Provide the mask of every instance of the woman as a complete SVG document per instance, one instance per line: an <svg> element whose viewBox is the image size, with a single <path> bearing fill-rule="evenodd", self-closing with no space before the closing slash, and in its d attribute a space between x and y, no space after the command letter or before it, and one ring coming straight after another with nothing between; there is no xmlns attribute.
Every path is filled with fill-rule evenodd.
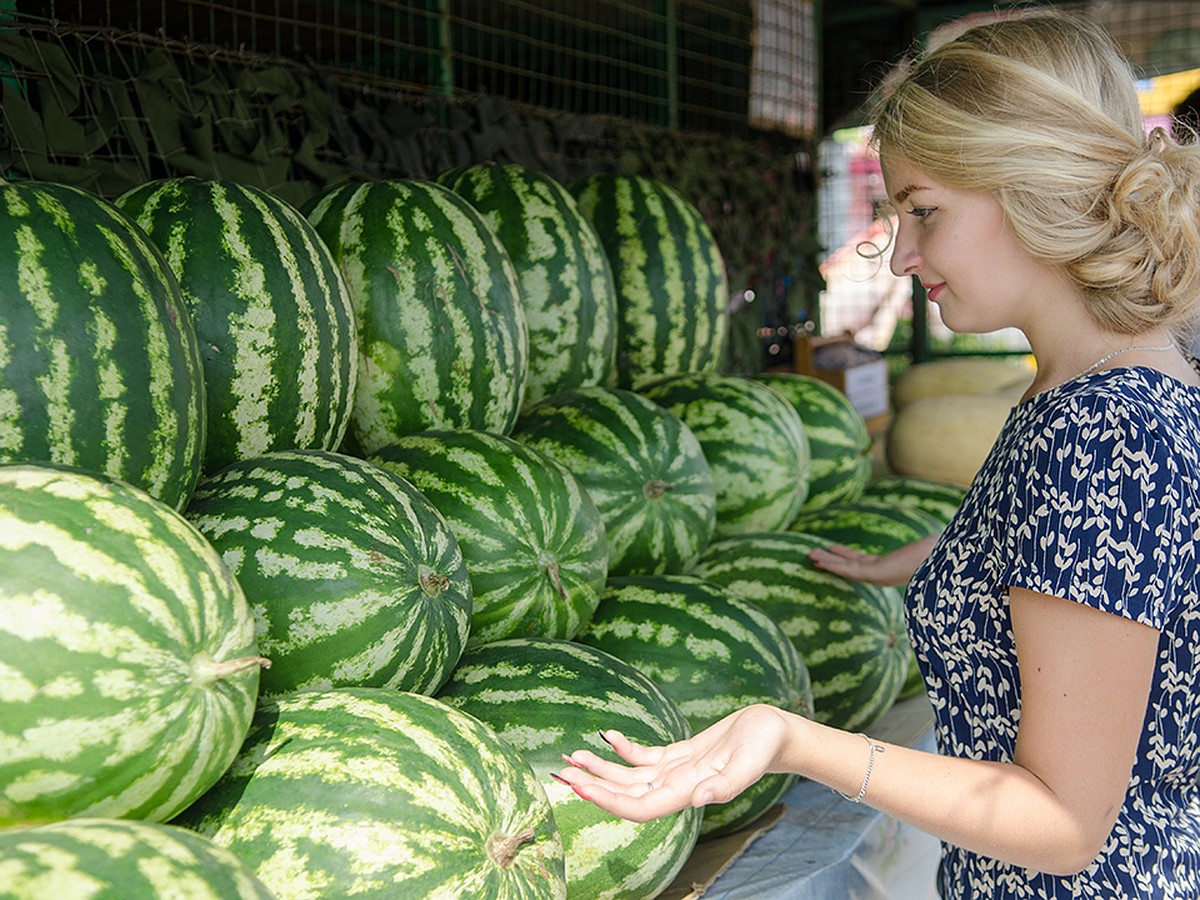
<svg viewBox="0 0 1200 900"><path fill-rule="evenodd" d="M645 748L612 731L603 733L627 766L579 750L560 774L584 797L622 817L640 820L731 798L769 771L794 771L924 829L944 842L939 887L945 897L1200 897L1200 616L1196 548L1200 527L1200 377L1178 348L1200 302L1200 150L1178 146L1160 132L1145 137L1131 72L1106 33L1087 21L1041 12L977 27L926 55L877 99L873 119L887 189L900 217L890 265L897 276L919 276L948 327L981 333L1009 326L1022 328L1038 361L1037 377L1010 417L957 514L937 543L876 560L853 554L816 554L816 564L861 578L904 583L911 636L934 710L938 754L885 744L763 706L745 708L683 743Z"/></svg>

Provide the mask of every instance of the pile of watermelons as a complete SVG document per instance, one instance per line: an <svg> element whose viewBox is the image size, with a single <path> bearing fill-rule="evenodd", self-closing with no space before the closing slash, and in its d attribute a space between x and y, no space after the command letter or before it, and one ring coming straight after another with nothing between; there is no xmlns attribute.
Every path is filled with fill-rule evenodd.
<svg viewBox="0 0 1200 900"><path fill-rule="evenodd" d="M548 777L566 751L610 752L597 733L613 727L646 744L679 740L746 703L765 702L846 728L868 728L914 681L898 591L850 582L808 565L808 550L831 540L883 551L944 527L960 491L901 477L871 482L866 424L839 392L804 375L719 373L728 297L722 257L699 213L675 191L643 178L599 174L567 187L523 167L482 165L448 172L436 180L344 184L298 210L255 188L189 178L145 184L113 202L48 182L0 184L0 771L0 873L10 897L83 895L223 897L653 897L670 884L699 840L745 827L784 795L793 778L772 775L733 802L641 824L611 818Z"/></svg>

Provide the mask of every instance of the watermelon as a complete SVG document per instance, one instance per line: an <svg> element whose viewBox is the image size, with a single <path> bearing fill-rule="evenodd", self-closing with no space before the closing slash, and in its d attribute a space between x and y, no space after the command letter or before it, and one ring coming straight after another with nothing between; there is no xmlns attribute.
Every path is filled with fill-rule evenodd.
<svg viewBox="0 0 1200 900"><path fill-rule="evenodd" d="M545 792L520 755L480 721L428 696L379 688L345 688L297 693L261 705L241 752L221 781L174 821L200 832L242 859L278 898L396 897L447 900L479 897L528 900L565 897L563 845Z"/></svg>
<svg viewBox="0 0 1200 900"><path fill-rule="evenodd" d="M478 211L506 249L516 271L529 334L529 366L524 399L526 405L564 390L590 385L607 385L615 377L616 319L616 292L611 267L592 224L580 211L574 198L563 186L545 174L514 164L499 165L487 163L450 170L437 179L465 199Z"/></svg>
<svg viewBox="0 0 1200 900"><path fill-rule="evenodd" d="M712 472L717 502L715 536L784 529L793 521L807 497L810 461L810 450L804 425L795 409L773 390L747 377L706 374L691 374L663 378L643 386L640 393L682 419L697 436Z"/></svg>
<svg viewBox="0 0 1200 900"><path fill-rule="evenodd" d="M71 186L36 182L0 183L0 235L5 235L0 268L0 462L49 462L103 473L138 486L171 507L182 509L200 474L205 444L205 389L199 346L178 286L160 253L127 216L110 203Z"/></svg>
<svg viewBox="0 0 1200 900"><path fill-rule="evenodd" d="M574 637L586 623L598 603L607 575L608 559L603 520L594 503L571 474L543 454L508 437L476 431L429 431L407 436L382 449L371 459L411 482L446 519L459 544L470 575L475 601L467 647L512 636Z"/></svg>
<svg viewBox="0 0 1200 900"><path fill-rule="evenodd" d="M797 373L771 372L752 376L755 380L772 388L782 395L799 413L809 442L811 458L808 493L802 509L807 510L855 500L863 493L872 471L871 451L872 439L864 418L841 391L818 378Z"/></svg>
<svg viewBox="0 0 1200 900"><path fill-rule="evenodd" d="M472 609L472 585L458 545L446 521L420 492L398 475L365 461L326 451L282 451L235 463L199 483L185 514L213 544L242 586L259 630L259 647L274 663L261 677L260 699L294 691L351 686L384 687L430 695L441 685L457 662L467 639Z"/></svg>
<svg viewBox="0 0 1200 900"><path fill-rule="evenodd" d="M598 732L612 728L643 744L668 744L691 735L680 709L643 673L609 654L577 642L542 638L513 638L470 648L437 697L492 726L500 737L518 749L547 791L564 844L569 896L609 900L616 898L652 898L663 892L686 862L697 840L702 810L693 807L643 824L616 818L577 796L569 787L549 778L549 773L562 767L562 755L586 747L615 759Z"/></svg>
<svg viewBox="0 0 1200 900"><path fill-rule="evenodd" d="M0 834L0 895L9 900L45 900L50 897L72 900L95 897L134 900L185 896L191 900L273 900L273 895L241 860L226 849L193 832L177 826L118 819L80 818Z"/></svg>
<svg viewBox="0 0 1200 900"><path fill-rule="evenodd" d="M260 664L251 616L241 590L216 552L178 512L138 488L95 474L52 466L15 464L0 468L0 829L55 821L72 816L166 820L208 789L232 761L247 731L256 698Z"/></svg>
<svg viewBox="0 0 1200 900"><path fill-rule="evenodd" d="M299 211L261 189L247 185L189 177L156 180L138 186L117 199L116 204L134 220L162 252L178 282L200 344L207 398L207 440L203 470L210 473L235 461L282 449L334 449L340 445L349 421L357 370L358 338L348 291L328 249Z"/></svg>
<svg viewBox="0 0 1200 900"><path fill-rule="evenodd" d="M347 281L359 330L360 359L347 448L365 456L404 435L428 429L474 429L507 435L515 422L523 400L528 367L528 333L516 272L503 245L468 201L433 181L396 180L340 185L315 198L305 207L308 218L331 250Z"/></svg>
<svg viewBox="0 0 1200 900"><path fill-rule="evenodd" d="M678 705L694 734L747 705L762 703L807 716L812 714L811 686L807 669L787 635L763 610L740 599L728 589L688 575L611 578L594 616L577 640L611 654L643 672ZM752 823L776 803L796 780L792 773L769 773L731 802L704 807L700 837L707 838L735 831Z"/></svg>
<svg viewBox="0 0 1200 900"><path fill-rule="evenodd" d="M594 386L561 392L526 409L510 436L556 460L576 477L596 505L603 519L608 544L609 576L674 573L686 572L712 537L715 525L716 497L711 471L699 442L685 422L639 394L622 389Z"/></svg>
<svg viewBox="0 0 1200 900"><path fill-rule="evenodd" d="M874 479L867 484L861 499L878 501L903 507L914 507L936 518L943 526L947 525L961 504L965 494L965 487L910 476L888 475Z"/></svg>
<svg viewBox="0 0 1200 900"><path fill-rule="evenodd" d="M592 222L612 266L617 295L617 386L636 389L646 380L687 372L716 372L728 333L728 285L724 261L713 234L697 209L673 187L641 176L600 173L585 177L568 186L583 214Z"/></svg>
<svg viewBox="0 0 1200 900"><path fill-rule="evenodd" d="M693 575L724 586L743 599L761 607L789 636L810 671L815 720L851 731L870 727L893 705L906 679L912 653L906 634L902 599L899 590L857 582L814 567L807 557L813 548L829 546L825 540L793 532L740 535L713 542L701 556Z"/></svg>
<svg viewBox="0 0 1200 900"><path fill-rule="evenodd" d="M887 554L922 538L938 534L944 529L944 523L930 514L914 506L883 500L861 498L855 502L839 504L816 510L803 510L790 525L791 531L812 535L871 554Z"/></svg>

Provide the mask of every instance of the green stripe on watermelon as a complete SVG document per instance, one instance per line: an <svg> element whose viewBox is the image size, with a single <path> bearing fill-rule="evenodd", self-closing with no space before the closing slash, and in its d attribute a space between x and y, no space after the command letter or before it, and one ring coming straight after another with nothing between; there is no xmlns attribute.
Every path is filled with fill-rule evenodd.
<svg viewBox="0 0 1200 900"><path fill-rule="evenodd" d="M711 470L717 499L716 536L784 529L792 522L807 497L810 460L810 451L804 425L795 409L773 390L747 377L697 373L667 377L644 385L639 392L683 420L698 438Z"/></svg>
<svg viewBox="0 0 1200 900"><path fill-rule="evenodd" d="M789 530L816 536L833 543L843 544L865 553L878 554L890 553L917 540L938 534L944 529L944 524L933 516L914 506L907 506L884 500L863 499L854 502L839 504L816 510L802 511L791 524Z"/></svg>
<svg viewBox="0 0 1200 900"><path fill-rule="evenodd" d="M498 641L469 649L438 697L491 725L502 738L519 750L542 783L551 801L564 844L569 895L600 900L655 897L666 888L687 860L698 837L702 811L692 808L642 824L613 817L548 776L562 766L562 755L585 746L612 759L611 749L599 738L599 730L617 729L639 743L657 745L684 739L691 734L685 717L660 688L638 670L611 655L573 641L531 638Z"/></svg>
<svg viewBox="0 0 1200 900"><path fill-rule="evenodd" d="M74 187L48 183L0 183L0 299L0 462L50 462L104 473L142 488L173 508L183 507L200 474L205 442L205 401L203 371L196 337L178 287L162 257L132 221L115 206Z"/></svg>
<svg viewBox="0 0 1200 900"><path fill-rule="evenodd" d="M808 494L802 509L815 509L855 500L861 495L871 475L872 467L870 452L872 440L865 420L842 392L818 378L801 374L777 372L757 374L751 377L779 392L799 413L810 445L811 459Z"/></svg>
<svg viewBox="0 0 1200 900"><path fill-rule="evenodd" d="M715 525L716 495L710 467L694 434L681 419L641 395L619 389L595 386L561 392L528 408L519 419L511 436L556 460L576 477L603 516L608 546L610 576L686 572L711 539Z"/></svg>
<svg viewBox="0 0 1200 900"><path fill-rule="evenodd" d="M331 250L346 279L359 327L360 361L350 432L351 443L366 455L404 435L427 429L474 429L507 435L516 421L525 388L529 356L527 327L516 272L502 244L466 200L434 182L398 180L339 186L314 199L306 209L310 221Z"/></svg>
<svg viewBox="0 0 1200 900"><path fill-rule="evenodd" d="M376 688L347 688L294 694L260 706L242 751L221 780L177 820L232 851L280 898L373 896L452 900L479 897L519 900L565 897L563 846L546 794L520 755L480 721L427 696Z"/></svg>
<svg viewBox="0 0 1200 900"><path fill-rule="evenodd" d="M914 507L938 519L943 525L947 525L961 504L967 490L963 487L909 476L888 475L872 480L865 487L862 499L883 502L905 507Z"/></svg>
<svg viewBox="0 0 1200 900"><path fill-rule="evenodd" d="M608 559L603 520L597 508L573 476L547 456L508 437L476 431L429 431L403 437L372 456L372 461L400 475L421 491L445 518L459 544L471 578L475 601L467 647L515 635L573 638L595 611L607 576Z"/></svg>
<svg viewBox="0 0 1200 900"><path fill-rule="evenodd" d="M127 817L161 821L179 811L214 783L236 754L248 728L257 693L259 665L253 622L239 586L206 540L174 510L131 485L82 472L48 466L14 465L0 467L0 664L0 827L37 824L74 816Z"/></svg>
<svg viewBox="0 0 1200 900"><path fill-rule="evenodd" d="M422 493L394 473L362 460L323 451L286 451L235 463L199 483L186 514L220 553L243 589L259 630L259 647L273 662L261 678L260 699L293 691L352 686L383 687L431 695L445 680L461 655L468 634L473 601L470 577L450 527Z"/></svg>
<svg viewBox="0 0 1200 900"><path fill-rule="evenodd" d="M142 184L117 199L117 205L132 217L161 251L178 281L199 341L209 401L205 471L210 473L232 462L277 450L338 448L346 431L353 401L358 355L357 330L347 288L329 251L310 224L293 207L256 187L194 178L170 178Z"/></svg>
<svg viewBox="0 0 1200 900"><path fill-rule="evenodd" d="M200 835L181 827L138 821L96 818L78 818L42 826L0 833L0 890L6 900L46 900L52 896L66 900L96 897L120 898L130 900L187 896L188 900L273 900L273 895L238 857Z"/></svg>
<svg viewBox="0 0 1200 900"><path fill-rule="evenodd" d="M644 177L602 173L586 177L569 185L570 192L577 198L581 212L593 223L612 267L617 293L617 386L633 389L653 378L685 372L717 370L728 332L728 287L724 261L712 233L697 209L675 189Z"/></svg>
<svg viewBox="0 0 1200 900"><path fill-rule="evenodd" d="M610 264L593 226L580 211L574 197L550 176L515 164L499 165L488 163L450 170L437 179L472 204L505 247L516 271L529 334L529 369L524 401L527 405L562 391L586 385L605 385L615 378L615 355L617 330L615 285Z"/></svg>
<svg viewBox="0 0 1200 900"><path fill-rule="evenodd" d="M578 640L610 654L642 671L678 705L694 734L747 705L763 703L806 716L812 715L813 702L808 672L790 639L763 610L742 600L725 587L686 575L611 578L596 612ZM769 774L729 803L704 807L700 837L707 838L735 831L753 822L779 800L795 780L794 774Z"/></svg>
<svg viewBox="0 0 1200 900"><path fill-rule="evenodd" d="M907 675L911 652L906 633L900 591L858 582L815 568L806 558L811 549L828 545L819 538L792 532L741 535L712 543L701 557L692 574L727 587L743 599L761 607L791 639L808 669L812 684L814 719L843 729L862 730L876 722L895 702Z"/></svg>

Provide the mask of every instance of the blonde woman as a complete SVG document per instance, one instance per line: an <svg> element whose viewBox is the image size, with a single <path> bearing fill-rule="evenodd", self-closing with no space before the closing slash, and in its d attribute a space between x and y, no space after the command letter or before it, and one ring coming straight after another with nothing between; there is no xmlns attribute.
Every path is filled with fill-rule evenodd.
<svg viewBox="0 0 1200 900"><path fill-rule="evenodd" d="M1200 536L1200 376L1182 352L1200 297L1200 145L1179 146L1160 131L1145 135L1130 70L1108 35L1083 19L1039 13L976 27L918 60L877 98L873 122L888 192L900 218L890 265L897 276L918 275L949 328L979 333L1013 325L1023 330L1039 363L1036 379L1007 422L954 520L936 543L880 560L849 554L819 554L817 564L867 579L905 583L909 628L935 714L938 754L885 744L763 706L745 708L685 742L663 747L640 747L614 731L604 732L625 765L579 750L559 774L586 798L619 816L640 820L732 798L767 772L794 771L928 831L944 842L938 886L945 897L1200 897L1200 602L1196 551Z"/></svg>

